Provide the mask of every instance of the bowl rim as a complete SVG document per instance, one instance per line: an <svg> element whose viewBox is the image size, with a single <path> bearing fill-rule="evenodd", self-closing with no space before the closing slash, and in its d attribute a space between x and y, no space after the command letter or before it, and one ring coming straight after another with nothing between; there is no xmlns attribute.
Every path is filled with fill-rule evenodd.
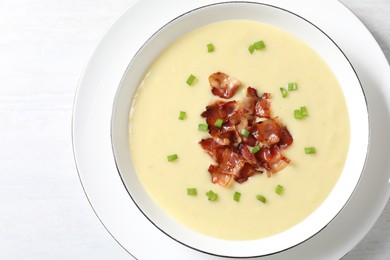
<svg viewBox="0 0 390 260"><path fill-rule="evenodd" d="M116 92L112 111L111 122L111 145L118 173L123 184L132 201L140 211L156 228L169 237L177 242L190 248L210 255L232 258L248 258L271 255L287 250L304 242L316 235L329 225L333 220L343 209L354 193L364 170L368 155L370 141L370 135L369 114L367 101L365 93L359 78L352 64L343 51L331 37L316 25L307 19L287 9L277 6L265 3L245 1L226 1L206 5L190 10L176 17L165 24L150 36L138 50L132 58L121 80L118 88ZM265 254L245 255L226 255L222 253L218 253L192 246L172 235L159 225L154 222L150 217L142 208L137 201L132 195L122 174L120 163L118 163L118 157L115 138L115 114L120 93L125 81L126 76L139 55L149 43L151 41L153 41L156 36L173 23L178 21L189 14L213 7L232 4L241 5L253 5L276 9L298 18L313 27L329 40L338 50L343 57L348 63L353 72L355 78L357 79L364 101L366 113L365 119L366 125L367 135L365 152L364 161L358 175L358 179L348 197L343 205L338 211L325 225L305 239L277 251L273 251ZM234 244L241 242L239 241L233 241ZM223 241L229 245L229 241ZM262 240L269 238L259 239ZM248 241L243 242L248 243Z"/></svg>

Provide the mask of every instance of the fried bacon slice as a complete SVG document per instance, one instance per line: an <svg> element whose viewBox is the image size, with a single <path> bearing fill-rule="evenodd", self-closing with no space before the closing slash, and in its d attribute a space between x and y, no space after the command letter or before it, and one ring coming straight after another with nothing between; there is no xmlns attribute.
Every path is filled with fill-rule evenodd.
<svg viewBox="0 0 390 260"><path fill-rule="evenodd" d="M256 174L260 174L264 172L262 171L261 171L248 164L245 164L241 171L239 176L234 176L233 178L236 182L241 184L242 183L248 180L249 178L250 177Z"/></svg>
<svg viewBox="0 0 390 260"><path fill-rule="evenodd" d="M241 171L244 166L245 162L240 154L239 154L232 149L225 149L222 155L222 161L219 165L220 172L224 174L229 174L235 176L239 176Z"/></svg>
<svg viewBox="0 0 390 260"><path fill-rule="evenodd" d="M247 146L242 143L240 143L237 147L237 151L241 156L242 160L244 161L244 165L241 170L239 174L233 177L236 182L241 183L242 183L248 180L248 178L256 174L260 174L264 172L258 169L261 165L258 161L253 153L249 150Z"/></svg>
<svg viewBox="0 0 390 260"><path fill-rule="evenodd" d="M281 149L285 149L290 146L293 142L293 138L290 133L286 126L281 126L280 131L279 141L277 144L277 146Z"/></svg>
<svg viewBox="0 0 390 260"><path fill-rule="evenodd" d="M237 153L241 156L245 163L249 164L255 168L258 168L260 165L255 156L249 149L247 146L242 143L240 143L237 147Z"/></svg>
<svg viewBox="0 0 390 260"><path fill-rule="evenodd" d="M267 175L271 177L271 174L275 173L285 168L290 162L290 160L281 153L281 149L276 145L272 145L271 147L263 146L255 155L255 156L258 160L263 168L267 170Z"/></svg>
<svg viewBox="0 0 390 260"><path fill-rule="evenodd" d="M269 119L267 120L258 122L252 129L253 130L252 135L260 142L265 145L270 146L279 142L280 141L281 131L281 127L277 120L275 119Z"/></svg>
<svg viewBox="0 0 390 260"><path fill-rule="evenodd" d="M213 183L225 186L229 185L233 179L238 183L242 183L255 174L259 174L263 172L258 169L260 165L256 158L249 150L247 146L243 145L239 145L234 151L232 147L225 148L221 155L221 159L218 165L211 164L208 170L211 175L211 179Z"/></svg>
<svg viewBox="0 0 390 260"><path fill-rule="evenodd" d="M233 176L230 174L224 174L219 171L220 168L219 165L213 165L211 164L208 169L208 170L210 173L212 182L215 184L218 184L222 186L229 186L231 183L233 179Z"/></svg>
<svg viewBox="0 0 390 260"><path fill-rule="evenodd" d="M237 90L241 85L240 81L224 73L220 72L217 72L209 76L209 83L212 89L213 94L222 98L228 99L232 97L233 97Z"/></svg>
<svg viewBox="0 0 390 260"><path fill-rule="evenodd" d="M215 141L222 145L227 145L241 142L241 137L238 132L236 128L232 123L228 121L228 122L224 123L221 128L213 127L209 130L210 135L215 139Z"/></svg>
<svg viewBox="0 0 390 260"><path fill-rule="evenodd" d="M269 93L264 93L260 97L255 88L249 87L248 86L245 99L239 102L234 100L230 101L217 100L207 106L205 110L200 115L206 119L209 129L210 138L202 139L199 143L202 148L206 151L217 164L211 164L208 169L213 183L223 186L228 186L234 181L238 183L242 183L248 180L252 176L256 174L262 174L264 169L269 176L285 168L291 161L281 152L293 143L293 138L286 126L283 125L278 118L271 118L271 105ZM218 72L211 75L209 79L213 94L223 98L231 98L236 92L241 83L237 80L221 72ZM247 146L253 147L258 145L262 148L254 154ZM215 122L219 119L223 121L222 125L215 126Z"/></svg>
<svg viewBox="0 0 390 260"><path fill-rule="evenodd" d="M248 111L260 118L270 118L271 116L271 112L270 105L271 107L270 97L271 97L270 93L265 93L260 97L259 97L256 89L248 86L246 96L248 97L246 106L247 106Z"/></svg>
<svg viewBox="0 0 390 260"><path fill-rule="evenodd" d="M225 186L229 185L233 177L234 176L238 176L244 165L244 163L239 154L234 152L231 148L228 148L223 151L221 161L218 165L210 165L209 170L211 177L212 182L220 185Z"/></svg>
<svg viewBox="0 0 390 260"><path fill-rule="evenodd" d="M210 130L209 133L219 144L224 145L228 145L231 143L236 143L241 142L241 136L240 136L237 128L241 123L241 119L244 118L243 115L244 112L241 108L236 101L231 101L227 102L221 101L217 101L206 107L206 110L200 115L205 118ZM219 128L215 126L215 122L219 119L223 120L222 127ZM236 122L237 126L234 124Z"/></svg>
<svg viewBox="0 0 390 260"><path fill-rule="evenodd" d="M202 139L199 143L203 149L204 150L208 153L215 162L220 163L222 160L222 154L226 147L226 146L220 144L212 138L208 138L206 139Z"/></svg>
<svg viewBox="0 0 390 260"><path fill-rule="evenodd" d="M201 113L201 116L205 118L207 123L211 128L215 128L215 124L216 120L221 119L225 121L230 120L230 121L234 121L236 122L238 118L242 117L243 112L240 107L237 101L232 101L226 102L219 100L207 106L205 111Z"/></svg>

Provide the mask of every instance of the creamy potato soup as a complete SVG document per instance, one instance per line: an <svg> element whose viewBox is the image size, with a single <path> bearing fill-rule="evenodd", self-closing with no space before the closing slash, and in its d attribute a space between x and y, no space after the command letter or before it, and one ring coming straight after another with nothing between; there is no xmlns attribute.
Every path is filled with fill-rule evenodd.
<svg viewBox="0 0 390 260"><path fill-rule="evenodd" d="M274 26L246 20L229 20L205 26L188 33L178 39L162 52L149 68L141 82L133 101L129 121L129 146L136 173L150 196L170 216L192 230L214 237L231 240L248 240L266 237L285 230L305 219L325 200L337 181L343 169L349 145L349 121L345 100L337 80L330 69L316 52L294 36ZM208 78L214 72L223 72L239 80L241 85L231 100L244 100L248 86L256 89L259 95L270 92L271 115L287 127L294 142L282 152L291 161L286 167L268 177L266 172L254 175L241 184L233 181L226 187L212 182L208 167L216 162L199 146L199 141L210 137L209 132L198 130L198 124L205 124L205 118L200 116L207 106L221 98L212 94ZM294 111L304 106L309 114L301 119L294 118ZM262 40L265 47L251 53L248 46ZM205 194L211 190L218 195L217 200L211 201ZM288 91L287 83L296 83L297 89ZM197 195L187 195L187 188L195 188ZM315 147L315 153L305 153L306 147ZM280 195L274 190L279 185L284 187ZM191 74L195 79L189 86L186 82ZM207 46L211 42L215 50L209 52ZM180 110L186 113L184 119L179 119ZM237 191L241 194L239 201L233 197ZM177 155L176 159L168 160L168 155ZM281 88L286 89L287 96L283 97ZM266 199L265 203L258 199L259 194Z"/></svg>

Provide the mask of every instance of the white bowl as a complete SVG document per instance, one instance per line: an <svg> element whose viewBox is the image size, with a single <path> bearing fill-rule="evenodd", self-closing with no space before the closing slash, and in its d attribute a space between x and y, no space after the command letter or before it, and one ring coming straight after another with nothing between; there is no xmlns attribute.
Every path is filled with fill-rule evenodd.
<svg viewBox="0 0 390 260"><path fill-rule="evenodd" d="M244 2L228 2L206 6L186 13L166 24L147 41L132 59L118 89L112 115L112 145L117 167L125 187L132 199L139 209L151 223L171 238L191 248L214 255L233 257L249 257L262 256L276 253L300 244L324 229L341 211L353 193L363 171L367 154L369 142L369 130L367 106L362 87L354 70L347 58L332 39L309 21L291 12L272 6L264 4ZM241 19L252 20L270 24L277 26L301 39L319 53L332 70L341 85L345 97L350 119L350 145L344 169L332 192L322 204L308 217L304 221L285 231L272 236L260 239L247 241L232 241L219 239L202 235L188 229L177 223L166 214L149 196L138 178L131 161L128 143L128 121L131 102L137 87L145 72L157 56L168 46L180 36L199 27L215 22L231 19Z"/></svg>

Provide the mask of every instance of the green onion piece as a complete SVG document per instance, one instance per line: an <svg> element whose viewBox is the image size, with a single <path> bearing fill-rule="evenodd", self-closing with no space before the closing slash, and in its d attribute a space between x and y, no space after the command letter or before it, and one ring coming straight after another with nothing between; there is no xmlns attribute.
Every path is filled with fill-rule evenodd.
<svg viewBox="0 0 390 260"><path fill-rule="evenodd" d="M208 131L208 124L198 124L198 130L201 131Z"/></svg>
<svg viewBox="0 0 390 260"><path fill-rule="evenodd" d="M249 44L248 51L252 54L255 50L255 46L256 45L252 44L250 46Z"/></svg>
<svg viewBox="0 0 390 260"><path fill-rule="evenodd" d="M254 154L256 153L260 150L260 146L258 145L256 147L255 145L252 149L252 153Z"/></svg>
<svg viewBox="0 0 390 260"><path fill-rule="evenodd" d="M291 91L297 90L297 86L298 87L296 82L292 82L288 83L288 90Z"/></svg>
<svg viewBox="0 0 390 260"><path fill-rule="evenodd" d="M184 120L186 117L186 112L182 111L181 112L180 110L178 119L180 120Z"/></svg>
<svg viewBox="0 0 390 260"><path fill-rule="evenodd" d="M253 44L255 49L258 50L265 48L265 44L264 41L260 40L262 41L258 41Z"/></svg>
<svg viewBox="0 0 390 260"><path fill-rule="evenodd" d="M306 106L301 106L303 107L299 107L301 108L299 109L294 110L294 117L297 119L302 119L308 116L308 110Z"/></svg>
<svg viewBox="0 0 390 260"><path fill-rule="evenodd" d="M214 50L214 45L212 43L208 43L210 44L207 44L207 48L208 52L213 52Z"/></svg>
<svg viewBox="0 0 390 260"><path fill-rule="evenodd" d="M316 148L314 147L306 147L304 148L305 154L315 154L316 152Z"/></svg>
<svg viewBox="0 0 390 260"><path fill-rule="evenodd" d="M178 159L178 155L176 154L171 154L173 155L168 155L167 158L168 161L173 161Z"/></svg>
<svg viewBox="0 0 390 260"><path fill-rule="evenodd" d="M256 195L256 199L263 203L266 203L267 201L267 200L264 196L259 194L260 195Z"/></svg>
<svg viewBox="0 0 390 260"><path fill-rule="evenodd" d="M250 133L247 129L246 130L245 128L241 130L241 134L246 137L248 137Z"/></svg>
<svg viewBox="0 0 390 260"><path fill-rule="evenodd" d="M239 192L235 192L233 196L234 201L239 202L240 201L241 193Z"/></svg>
<svg viewBox="0 0 390 260"><path fill-rule="evenodd" d="M210 190L206 193L206 197L207 196L209 201L216 201L218 198L217 192L216 194L214 191Z"/></svg>
<svg viewBox="0 0 390 260"><path fill-rule="evenodd" d="M302 106L301 108L300 106L300 110L303 117L309 116L308 115L308 111L306 106Z"/></svg>
<svg viewBox="0 0 390 260"><path fill-rule="evenodd" d="M221 128L223 123L223 119L218 119L215 121L215 125L217 128Z"/></svg>
<svg viewBox="0 0 390 260"><path fill-rule="evenodd" d="M195 76L191 74L188 78L186 82L190 87L194 82L196 78Z"/></svg>
<svg viewBox="0 0 390 260"><path fill-rule="evenodd" d="M294 115L295 119L303 119L304 117L302 114L301 110L299 109L295 110L294 111Z"/></svg>
<svg viewBox="0 0 390 260"><path fill-rule="evenodd" d="M197 189L195 188L187 188L187 195L192 196L196 196L197 194Z"/></svg>
<svg viewBox="0 0 390 260"><path fill-rule="evenodd" d="M277 195L282 195L284 191L284 187L280 185L277 185L275 189L275 193L279 194Z"/></svg>
<svg viewBox="0 0 390 260"><path fill-rule="evenodd" d="M280 88L281 93L283 98L287 97L288 95L288 93L286 89L284 88Z"/></svg>

